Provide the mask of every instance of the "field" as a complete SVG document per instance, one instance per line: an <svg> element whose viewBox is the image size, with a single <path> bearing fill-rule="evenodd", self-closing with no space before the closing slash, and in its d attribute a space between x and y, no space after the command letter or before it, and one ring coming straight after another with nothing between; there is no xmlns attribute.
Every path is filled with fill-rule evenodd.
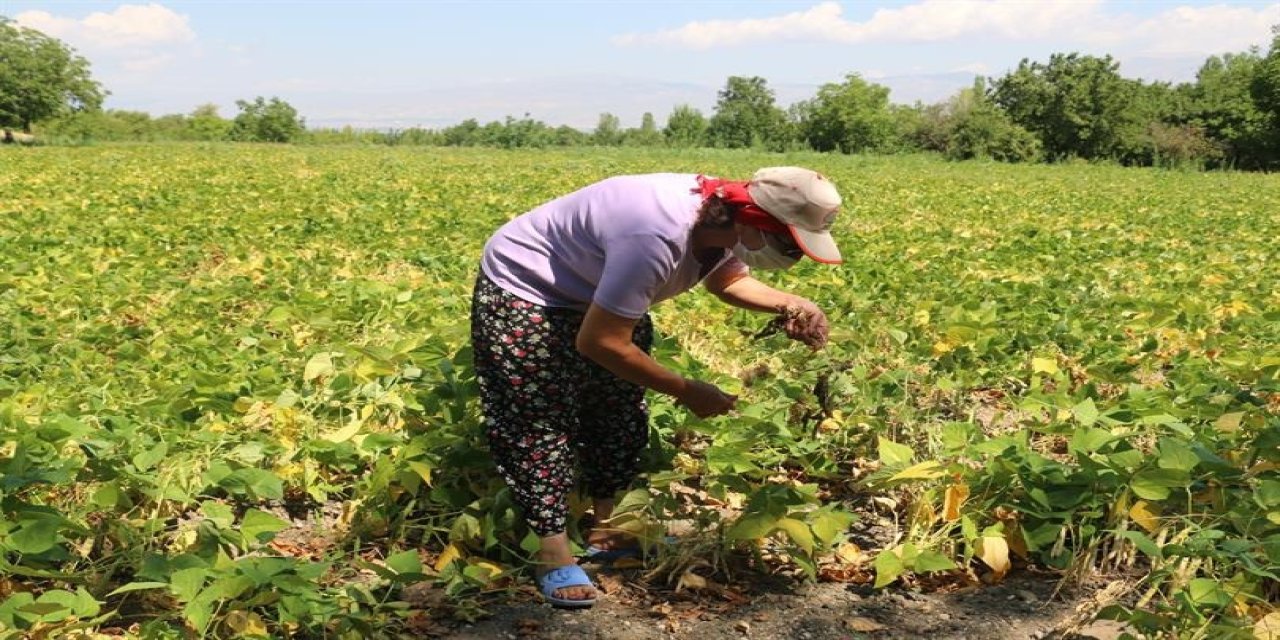
<svg viewBox="0 0 1280 640"><path fill-rule="evenodd" d="M1083 585L1101 576L1118 586L1092 613L1126 621L1136 634L1278 637L1280 537L1280 177L1256 174L1170 172L1090 165L1020 166L902 158L626 150L527 151L154 145L0 150L0 638L71 636L76 629L144 637L405 637L442 631L526 594L529 539L484 454L467 343L469 293L481 245L499 223L548 199L613 174L676 170L746 178L758 166L802 163L830 175L846 198L836 232L848 262L835 268L812 264L761 278L816 300L832 317L832 344L820 354L761 332L769 318L726 308L698 292L656 308L660 359L681 372L715 380L745 398L739 415L702 422L657 398L645 482L622 500L616 525L651 538L678 529L681 542L623 576L655 593L725 600L759 576L934 593L994 585L1035 568Z"/></svg>

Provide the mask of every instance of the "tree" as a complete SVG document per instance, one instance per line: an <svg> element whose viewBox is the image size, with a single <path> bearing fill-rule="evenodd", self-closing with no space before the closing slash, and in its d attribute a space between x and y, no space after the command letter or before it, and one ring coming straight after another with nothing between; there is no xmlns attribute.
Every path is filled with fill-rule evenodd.
<svg viewBox="0 0 1280 640"><path fill-rule="evenodd" d="M774 92L768 88L764 78L732 76L727 81L725 88L719 92L715 113L708 122L707 139L712 146L733 148L764 147L772 149L780 149L786 146L786 114L776 106Z"/></svg>
<svg viewBox="0 0 1280 640"><path fill-rule="evenodd" d="M1267 56L1261 60L1250 86L1250 91L1256 106L1268 119L1265 141L1264 156L1259 164L1265 166L1275 166L1280 163L1280 24L1272 28L1274 36Z"/></svg>
<svg viewBox="0 0 1280 640"><path fill-rule="evenodd" d="M977 78L971 88L962 90L950 101L946 110L950 113L949 134L944 151L947 157L953 159L988 158L1006 162L1032 161L1040 157L1041 141L1032 133L1012 121L1007 114L994 105L987 94L983 79Z"/></svg>
<svg viewBox="0 0 1280 640"><path fill-rule="evenodd" d="M845 153L855 153L886 148L895 135L895 117L890 108L888 88L864 81L858 74L848 74L844 83L829 83L821 86L816 96L796 111L804 138L813 149L820 151L839 151Z"/></svg>
<svg viewBox="0 0 1280 640"><path fill-rule="evenodd" d="M1016 70L995 81L992 94L995 103L1004 109L1015 123L1038 135L1043 142L1045 151L1052 160L1073 156L1088 158L1121 158L1141 146L1142 128L1146 123L1135 107L1135 98L1142 83L1122 78L1118 72L1118 63L1109 56L1101 58L1073 53L1052 55L1047 65L1023 59Z"/></svg>
<svg viewBox="0 0 1280 640"><path fill-rule="evenodd" d="M100 84L91 78L88 62L63 43L38 31L14 25L7 19L0 16L0 127L21 129L29 133L34 122L75 111L100 110L105 93Z"/></svg>
<svg viewBox="0 0 1280 640"><path fill-rule="evenodd" d="M241 112L234 119L229 135L231 139L241 141L266 142L290 142L305 130L305 122L290 104L276 97L272 97L269 101L259 95L253 102L239 100L235 103Z"/></svg>
<svg viewBox="0 0 1280 640"><path fill-rule="evenodd" d="M648 147L661 146L663 142L663 135L657 130L655 120L653 114L649 112L645 112L642 117L641 126L637 129L627 130L624 143L630 146L644 146Z"/></svg>
<svg viewBox="0 0 1280 640"><path fill-rule="evenodd" d="M678 105L672 111L662 132L668 146L686 148L703 146L706 142L707 120L699 110L689 105Z"/></svg>
<svg viewBox="0 0 1280 640"><path fill-rule="evenodd" d="M593 144L604 146L613 146L621 144L623 135L618 117L610 113L601 113L596 127L591 136Z"/></svg>
<svg viewBox="0 0 1280 640"><path fill-rule="evenodd" d="M227 137L234 123L221 117L218 113L218 107L213 104L203 104L193 110L187 122L190 133L192 139L208 141L222 140Z"/></svg>

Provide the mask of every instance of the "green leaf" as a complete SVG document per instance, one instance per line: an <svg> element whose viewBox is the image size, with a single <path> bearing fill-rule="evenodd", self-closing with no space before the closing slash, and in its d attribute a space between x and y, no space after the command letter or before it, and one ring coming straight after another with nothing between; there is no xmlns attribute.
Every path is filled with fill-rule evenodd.
<svg viewBox="0 0 1280 640"><path fill-rule="evenodd" d="M100 611L100 603L82 587L78 587L75 593L63 590L54 590L46 592L36 600L36 604L54 604L70 611L73 616L83 618L95 617ZM56 618L47 620L49 622L57 622L65 615L60 615Z"/></svg>
<svg viewBox="0 0 1280 640"><path fill-rule="evenodd" d="M1190 581L1186 591L1191 602L1199 606L1217 608L1224 607L1232 603L1232 598L1220 585L1217 581L1207 578L1195 578Z"/></svg>
<svg viewBox="0 0 1280 640"><path fill-rule="evenodd" d="M880 552L872 563L876 572L875 588L881 588L895 581L904 573L906 569L901 558L896 554L894 549L887 549Z"/></svg>
<svg viewBox="0 0 1280 640"><path fill-rule="evenodd" d="M106 509L113 508L121 504L122 495L119 488L113 481L102 485L95 491L91 500L94 505Z"/></svg>
<svg viewBox="0 0 1280 640"><path fill-rule="evenodd" d="M748 514L738 519L726 532L726 536L731 540L753 540L765 537L776 528L779 518L766 514Z"/></svg>
<svg viewBox="0 0 1280 640"><path fill-rule="evenodd" d="M1131 481L1130 487L1136 495L1148 500L1163 500L1169 497L1171 488L1186 487L1189 483L1189 477L1185 471L1170 469L1148 468L1135 473Z"/></svg>
<svg viewBox="0 0 1280 640"><path fill-rule="evenodd" d="M814 540L813 535L808 525L801 521L791 518L780 518L776 524L777 528L783 530L794 543L808 554L812 554L814 546Z"/></svg>
<svg viewBox="0 0 1280 640"><path fill-rule="evenodd" d="M200 511L205 517L220 528L226 529L231 527L234 523L235 516L233 511L230 506L223 503L211 500L206 500L201 503Z"/></svg>
<svg viewBox="0 0 1280 640"><path fill-rule="evenodd" d="M409 574L422 573L423 569L418 551L408 550L387 557L385 565L399 574Z"/></svg>
<svg viewBox="0 0 1280 640"><path fill-rule="evenodd" d="M169 587L170 583L151 581L145 581L143 582L130 582L108 593L106 597L110 598L117 595L134 591L156 589Z"/></svg>
<svg viewBox="0 0 1280 640"><path fill-rule="evenodd" d="M1254 491L1255 500L1263 509L1269 509L1280 505L1280 480L1271 479L1267 479L1262 481Z"/></svg>
<svg viewBox="0 0 1280 640"><path fill-rule="evenodd" d="M883 437L878 437L878 449L880 461L888 466L901 466L910 464L913 460L914 454L913 450L908 446L896 443Z"/></svg>
<svg viewBox="0 0 1280 640"><path fill-rule="evenodd" d="M833 508L823 508L812 513L808 519L811 528L818 541L825 545L830 545L837 542L857 518L855 514Z"/></svg>
<svg viewBox="0 0 1280 640"><path fill-rule="evenodd" d="M1084 427L1076 430L1071 439L1069 447L1072 451L1079 453L1091 453L1096 451L1100 448L1114 439L1114 436L1108 431L1102 429L1090 427Z"/></svg>
<svg viewBox="0 0 1280 640"><path fill-rule="evenodd" d="M1163 469L1190 471L1199 463L1199 459L1189 446L1178 440L1171 438L1163 438L1159 441L1157 465Z"/></svg>
<svg viewBox="0 0 1280 640"><path fill-rule="evenodd" d="M149 470L165 458L168 454L169 449L168 444L164 442L160 442L154 447L146 451L136 454L132 460L134 467L140 471L145 471Z"/></svg>
<svg viewBox="0 0 1280 640"><path fill-rule="evenodd" d="M954 561L942 554L934 551L926 550L920 552L913 564L912 569L916 572L931 572L946 571L958 568Z"/></svg>
<svg viewBox="0 0 1280 640"><path fill-rule="evenodd" d="M1142 532L1133 530L1125 530L1127 531L1118 532L1117 536L1127 539L1133 543L1138 550L1151 557L1157 559L1162 558L1162 550L1154 541Z"/></svg>
<svg viewBox="0 0 1280 640"><path fill-rule="evenodd" d="M273 539L276 533L290 527L288 522L272 514L256 509L251 508L245 514L239 527L247 546L257 543L266 543Z"/></svg>
<svg viewBox="0 0 1280 640"><path fill-rule="evenodd" d="M314 355L309 359L305 366L304 373L304 381L310 382L322 377L332 377L336 371L330 352L322 352Z"/></svg>
<svg viewBox="0 0 1280 640"><path fill-rule="evenodd" d="M1099 412L1091 398L1083 401L1072 407L1071 411L1076 420L1082 425L1088 427L1093 425L1099 417Z"/></svg>
<svg viewBox="0 0 1280 640"><path fill-rule="evenodd" d="M173 572L170 576L170 587L175 597L182 602L187 602L193 599L199 592L203 586L208 573L207 569L199 567L193 567Z"/></svg>
<svg viewBox="0 0 1280 640"><path fill-rule="evenodd" d="M19 528L7 538L8 546L14 551L24 554L37 554L45 552L51 549L59 543L60 539L58 532L63 522L61 517L52 514L25 512L18 519Z"/></svg>

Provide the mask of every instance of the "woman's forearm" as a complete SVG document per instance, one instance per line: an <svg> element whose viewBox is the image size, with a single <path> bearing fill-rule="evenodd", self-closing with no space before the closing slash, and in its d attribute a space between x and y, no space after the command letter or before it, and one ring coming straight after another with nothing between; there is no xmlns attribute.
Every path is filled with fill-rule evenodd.
<svg viewBox="0 0 1280 640"><path fill-rule="evenodd" d="M749 276L737 279L723 288L714 292L722 301L733 306L749 310L773 313L781 313L790 305L800 302L803 298L773 288Z"/></svg>
<svg viewBox="0 0 1280 640"><path fill-rule="evenodd" d="M595 342L580 342L579 350L584 356L600 365L619 378L661 393L678 398L689 384L686 379L662 366L648 354L631 342L616 344L609 342L593 341Z"/></svg>

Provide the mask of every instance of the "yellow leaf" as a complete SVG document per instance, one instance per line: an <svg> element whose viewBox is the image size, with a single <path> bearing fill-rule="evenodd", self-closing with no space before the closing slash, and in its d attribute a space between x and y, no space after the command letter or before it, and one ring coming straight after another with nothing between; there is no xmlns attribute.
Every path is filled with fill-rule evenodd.
<svg viewBox="0 0 1280 640"><path fill-rule="evenodd" d="M432 470L430 466L425 463L418 461L409 461L408 466L421 477L424 483L429 486L432 486Z"/></svg>
<svg viewBox="0 0 1280 640"><path fill-rule="evenodd" d="M442 571L452 563L455 559L465 558L465 553L457 544L451 543L445 548L437 559L433 567L438 572Z"/></svg>
<svg viewBox="0 0 1280 640"><path fill-rule="evenodd" d="M1129 515L1131 519L1149 533L1155 533L1160 527L1160 510L1158 506L1150 503L1145 500L1138 500L1129 510Z"/></svg>
<svg viewBox="0 0 1280 640"><path fill-rule="evenodd" d="M268 635L267 629L261 617L256 613L239 610L235 610L228 613L224 619L226 626L232 630L238 636L264 636Z"/></svg>
<svg viewBox="0 0 1280 640"><path fill-rule="evenodd" d="M1272 611L1257 621L1253 628L1253 634L1257 640L1280 640L1280 611Z"/></svg>
<svg viewBox="0 0 1280 640"><path fill-rule="evenodd" d="M484 569L488 574L488 578L490 581L503 573L504 569L502 566L492 562L480 559L473 558L468 560L468 564Z"/></svg>
<svg viewBox="0 0 1280 640"><path fill-rule="evenodd" d="M850 564L858 564L865 560L865 556L859 546L851 542L847 542L839 545L836 550L835 555L836 559L843 563Z"/></svg>
<svg viewBox="0 0 1280 640"><path fill-rule="evenodd" d="M953 522L959 519L961 507L970 494L970 490L966 483L957 483L947 486L944 497L944 510L943 519L949 522Z"/></svg>
<svg viewBox="0 0 1280 640"><path fill-rule="evenodd" d="M1046 373L1051 375L1059 373L1059 368L1055 360L1047 358L1033 358L1032 363L1033 373Z"/></svg>
<svg viewBox="0 0 1280 640"><path fill-rule="evenodd" d="M338 430L322 436L324 440L335 443L341 443L351 439L359 431L362 426L362 422L358 420L352 420L350 423Z"/></svg>
<svg viewBox="0 0 1280 640"><path fill-rule="evenodd" d="M957 345L953 343L948 339L944 339L934 343L932 347L932 355L935 357L940 357L954 350Z"/></svg>
<svg viewBox="0 0 1280 640"><path fill-rule="evenodd" d="M1003 537L991 536L984 536L977 539L977 549L979 558L995 573L996 579L1000 579L1008 572L1011 567L1009 556L1009 545Z"/></svg>
<svg viewBox="0 0 1280 640"><path fill-rule="evenodd" d="M889 481L924 479L932 479L940 477L945 474L940 469L942 465L935 461L925 461L912 466L899 472L890 478Z"/></svg>

